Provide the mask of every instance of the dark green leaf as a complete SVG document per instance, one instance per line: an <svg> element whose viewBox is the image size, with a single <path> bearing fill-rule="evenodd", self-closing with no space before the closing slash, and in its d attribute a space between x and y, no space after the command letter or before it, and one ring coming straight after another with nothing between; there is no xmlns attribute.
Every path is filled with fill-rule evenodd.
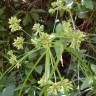
<svg viewBox="0 0 96 96"><path fill-rule="evenodd" d="M7 30L3 27L5 26L0 25L0 31L5 31Z"/></svg>
<svg viewBox="0 0 96 96"><path fill-rule="evenodd" d="M30 18L28 14L24 17L23 22L24 27L25 26L28 25L31 19Z"/></svg>

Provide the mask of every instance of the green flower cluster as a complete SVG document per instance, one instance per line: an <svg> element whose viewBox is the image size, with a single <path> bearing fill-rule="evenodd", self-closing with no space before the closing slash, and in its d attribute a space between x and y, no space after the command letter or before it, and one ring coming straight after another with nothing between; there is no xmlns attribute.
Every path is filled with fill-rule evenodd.
<svg viewBox="0 0 96 96"><path fill-rule="evenodd" d="M45 31L44 30L44 26L39 24L40 23L35 23L32 29L37 33Z"/></svg>
<svg viewBox="0 0 96 96"><path fill-rule="evenodd" d="M23 49L24 38L22 37L17 37L17 39L14 39L14 41L13 46L17 48L18 49Z"/></svg>
<svg viewBox="0 0 96 96"><path fill-rule="evenodd" d="M65 1L63 0L57 0L56 2L52 2L51 4L52 8L49 9L49 13L53 13L58 10L58 11L65 10L66 9L65 5Z"/></svg>
<svg viewBox="0 0 96 96"><path fill-rule="evenodd" d="M9 59L9 63L13 65L17 63L17 57L14 55L12 50L10 50L10 52L9 50L7 54L11 57Z"/></svg>
<svg viewBox="0 0 96 96"><path fill-rule="evenodd" d="M64 34L63 34L65 38L67 41L67 43L71 43L70 46L72 48L78 49L79 48L82 41L84 41L86 36L82 31L78 30L73 30L71 26L70 22L68 22L64 21L63 23L62 21L63 26L63 30Z"/></svg>
<svg viewBox="0 0 96 96"><path fill-rule="evenodd" d="M66 0L58 0L56 1L51 3L51 7L52 6L49 10L49 13L55 13L57 11L61 12L60 13L60 14L64 12L64 11L68 11L71 7L73 3L72 1L71 4L66 4L69 2Z"/></svg>
<svg viewBox="0 0 96 96"><path fill-rule="evenodd" d="M51 47L52 43L53 40L55 36L52 34L50 35L46 33L44 33L44 26L39 24L34 24L33 28L36 32L37 33L33 36L36 38L33 39L32 37L31 42L37 47L42 47L46 48Z"/></svg>
<svg viewBox="0 0 96 96"><path fill-rule="evenodd" d="M58 82L55 82L55 83L50 80L47 81L49 82L45 82L44 76L43 79L42 77L40 81L38 81L38 85L39 83L41 87L48 85L49 85L48 90L47 88L48 96L58 96L58 95L61 96L68 96L68 95L71 89L72 91L73 87L72 82L67 79L64 79ZM59 94L60 94L61 95L59 95Z"/></svg>
<svg viewBox="0 0 96 96"><path fill-rule="evenodd" d="M49 79L46 83L44 75L40 80L39 82L38 80L38 85L39 83L40 87L43 87L47 85L52 85L54 83L50 80Z"/></svg>
<svg viewBox="0 0 96 96"><path fill-rule="evenodd" d="M59 96L57 95L62 96L68 96L68 95L71 89L72 91L73 87L72 82L67 79L63 79L63 80L52 84L48 89L48 92L49 96Z"/></svg>
<svg viewBox="0 0 96 96"><path fill-rule="evenodd" d="M70 36L70 34L73 30L71 25L70 22L71 21L66 21L68 22L64 21L62 22L63 26L63 30L65 33L65 34ZM69 33L69 34L68 35L68 33Z"/></svg>
<svg viewBox="0 0 96 96"><path fill-rule="evenodd" d="M81 42L85 40L85 36L84 33L79 30L77 30L77 31L73 33L73 36L70 47L73 48L78 49L80 47L81 43Z"/></svg>
<svg viewBox="0 0 96 96"><path fill-rule="evenodd" d="M9 63L13 65L17 64L16 65L16 67L18 70L21 65L22 64L19 64L16 56L14 55L12 50L8 51L7 55L8 54L10 58L9 59Z"/></svg>
<svg viewBox="0 0 96 96"><path fill-rule="evenodd" d="M10 18L9 21L9 25L10 23L9 27L11 30L11 32L14 32L18 30L21 30L22 28L20 25L21 20L20 19L16 19L18 18L14 16Z"/></svg>

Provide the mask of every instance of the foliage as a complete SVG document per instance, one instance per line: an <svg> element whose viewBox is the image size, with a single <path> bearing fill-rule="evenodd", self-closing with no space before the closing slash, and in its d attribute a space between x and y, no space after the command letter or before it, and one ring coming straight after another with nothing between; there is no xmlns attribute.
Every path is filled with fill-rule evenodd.
<svg viewBox="0 0 96 96"><path fill-rule="evenodd" d="M48 0L44 0L44 2L41 0L5 0L1 0L0 3L0 96L96 96L96 90L94 90L96 87L96 57L95 59L96 53L95 49L96 37L96 33L95 35L96 29L96 16L95 18L96 12L96 1L94 0L52 0L54 1Z"/></svg>

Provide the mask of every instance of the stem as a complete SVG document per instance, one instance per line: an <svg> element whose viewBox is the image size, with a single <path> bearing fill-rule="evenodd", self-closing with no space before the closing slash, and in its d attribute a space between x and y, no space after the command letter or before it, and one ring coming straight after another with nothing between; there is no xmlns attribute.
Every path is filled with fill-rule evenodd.
<svg viewBox="0 0 96 96"><path fill-rule="evenodd" d="M51 51L50 50L50 54L51 60L52 68L54 68L54 64L53 66L54 63L54 60L53 60ZM56 84L56 75L54 71L54 76L55 82Z"/></svg>
<svg viewBox="0 0 96 96"><path fill-rule="evenodd" d="M75 31L76 29L75 24L73 19L72 12L69 10L70 17L72 22L73 28Z"/></svg>
<svg viewBox="0 0 96 96"><path fill-rule="evenodd" d="M22 29L22 31L26 34L31 38L32 38L26 31Z"/></svg>
<svg viewBox="0 0 96 96"><path fill-rule="evenodd" d="M32 65L32 68L28 74L25 80L24 81L24 82L20 91L18 96L21 96L22 92L23 89L26 84L26 83L30 76L33 71L37 65L43 57L45 54L45 52L44 52L37 61L33 67Z"/></svg>
<svg viewBox="0 0 96 96"><path fill-rule="evenodd" d="M53 34L55 31L56 19L57 21L59 11L57 9L55 20L53 30ZM58 1L59 0L57 0L57 1Z"/></svg>
<svg viewBox="0 0 96 96"><path fill-rule="evenodd" d="M57 58L56 62L54 63L54 67L51 72L49 79L51 78L58 66L58 64L62 55L62 51L59 56Z"/></svg>
<svg viewBox="0 0 96 96"><path fill-rule="evenodd" d="M58 66L56 70L61 81L62 80L62 77L59 71ZM57 63L55 62L55 59L50 51L50 56L51 56L51 58L54 64ZM54 68L54 65L53 65L53 68ZM55 76L54 78L56 78ZM54 73L56 73L54 72ZM55 74L56 75L56 74Z"/></svg>
<svg viewBox="0 0 96 96"><path fill-rule="evenodd" d="M77 77L78 83L78 87L77 87L79 95L80 95L80 75L79 70L80 72L80 65L78 61L77 68ZM69 12L72 23L74 31L76 30L75 24L73 18L71 11L69 9Z"/></svg>
<svg viewBox="0 0 96 96"><path fill-rule="evenodd" d="M77 71L78 73L77 77L78 83L78 87L77 87L79 95L80 95L80 71L79 73L80 67L79 62L78 62L77 67Z"/></svg>
<svg viewBox="0 0 96 96"><path fill-rule="evenodd" d="M55 82L56 84L56 75L54 71L54 76ZM54 68L54 67L52 59L51 60L52 68Z"/></svg>
<svg viewBox="0 0 96 96"><path fill-rule="evenodd" d="M50 48L47 48L46 52L46 56L45 67L45 82L47 82L49 78L50 72L50 53L49 55Z"/></svg>

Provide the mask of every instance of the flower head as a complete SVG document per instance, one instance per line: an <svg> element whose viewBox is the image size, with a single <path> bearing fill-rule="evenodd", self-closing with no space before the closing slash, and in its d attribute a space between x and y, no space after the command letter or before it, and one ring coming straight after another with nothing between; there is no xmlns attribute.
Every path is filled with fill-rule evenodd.
<svg viewBox="0 0 96 96"><path fill-rule="evenodd" d="M34 24L33 28L34 32L35 30L36 32L34 35L35 38L32 38L31 41L35 46L36 47L42 47L46 48L51 47L53 39L55 38L55 34L52 34L50 35L44 32L44 26L39 24L39 23L35 24Z"/></svg>
<svg viewBox="0 0 96 96"><path fill-rule="evenodd" d="M35 31L37 32L35 33L43 32L44 30L44 26L39 24L40 23L35 23L32 29Z"/></svg>
<svg viewBox="0 0 96 96"><path fill-rule="evenodd" d="M63 96L67 96L67 94L68 94L71 89L72 91L73 86L71 82L71 81L68 80L68 79L64 79L58 82L54 83L53 82L51 86L49 86L48 91L49 96L59 96L57 95L62 94Z"/></svg>
<svg viewBox="0 0 96 96"><path fill-rule="evenodd" d="M15 55L12 55L9 60L9 63L13 65L17 63L17 59Z"/></svg>
<svg viewBox="0 0 96 96"><path fill-rule="evenodd" d="M40 33L40 37L32 39L31 38L31 42L36 46L34 47L42 47L46 48L51 47L53 39L55 38L55 35L52 34L50 35L46 33L42 32Z"/></svg>
<svg viewBox="0 0 96 96"><path fill-rule="evenodd" d="M62 96L68 96L70 95L68 95L69 93L73 88L72 82L67 79L62 79L61 81L55 82L55 83L50 80L49 79L46 83L45 77L44 79L44 75L40 80L39 82L38 80L38 85L39 83L41 87L43 87L47 85L48 85L47 92L48 92L48 96L61 96L61 95L58 94L62 94Z"/></svg>
<svg viewBox="0 0 96 96"><path fill-rule="evenodd" d="M49 79L46 83L45 77L43 75L42 77L38 82L38 84L42 87L46 85L52 85L54 83L50 80Z"/></svg>
<svg viewBox="0 0 96 96"><path fill-rule="evenodd" d="M13 54L13 51L11 50L6 53L10 56L14 55Z"/></svg>
<svg viewBox="0 0 96 96"><path fill-rule="evenodd" d="M16 66L16 67L18 70L21 66L21 64L17 63Z"/></svg>
<svg viewBox="0 0 96 96"><path fill-rule="evenodd" d="M52 6L49 10L49 13L53 13L58 10L58 11L62 12L62 11L66 10L67 7L65 6L66 4L67 3L63 0L58 0L56 1L51 3L51 7Z"/></svg>
<svg viewBox="0 0 96 96"><path fill-rule="evenodd" d="M73 30L73 29L70 22L68 22L64 21L63 23L62 21L63 27L64 34L63 32L63 34L66 39L67 43L69 43L71 48L78 49L80 46L82 41L84 41L86 36L87 35L83 34L85 33L79 30Z"/></svg>
<svg viewBox="0 0 96 96"><path fill-rule="evenodd" d="M17 48L18 49L23 49L24 38L22 37L17 37L17 39L14 39L14 41L13 46Z"/></svg>
<svg viewBox="0 0 96 96"><path fill-rule="evenodd" d="M18 20L16 16L12 17L9 19L9 25L10 23L9 27L11 30L11 32L18 31L16 30L21 30L22 28L20 25L21 20L19 18Z"/></svg>
<svg viewBox="0 0 96 96"><path fill-rule="evenodd" d="M70 47L73 48L78 49L80 46L81 42L85 40L86 35L82 32L80 30L76 30L78 31L74 33L72 37L72 41Z"/></svg>
<svg viewBox="0 0 96 96"><path fill-rule="evenodd" d="M10 52L9 50L7 54L11 57L9 59L9 63L13 65L17 63L17 57L14 55L12 50L10 50Z"/></svg>

